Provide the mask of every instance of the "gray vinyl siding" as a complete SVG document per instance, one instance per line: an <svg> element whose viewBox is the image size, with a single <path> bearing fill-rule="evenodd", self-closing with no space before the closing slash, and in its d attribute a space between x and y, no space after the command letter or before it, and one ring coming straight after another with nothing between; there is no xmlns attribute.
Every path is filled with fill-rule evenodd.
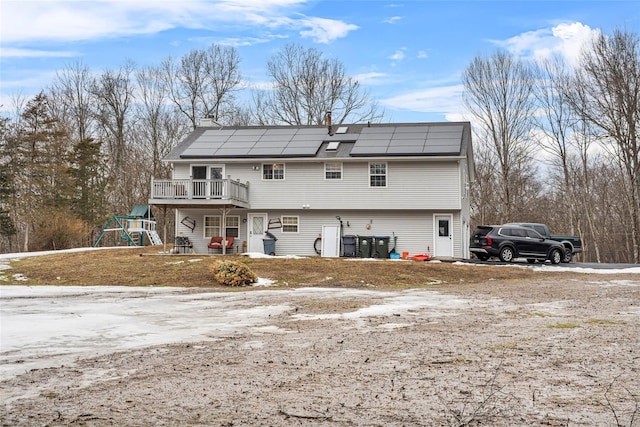
<svg viewBox="0 0 640 427"><path fill-rule="evenodd" d="M304 205L309 205L311 209L379 209L383 210L406 209L460 209L461 194L459 165L457 161L441 162L387 162L387 187L369 187L369 161L343 162L343 176L341 180L324 180L324 162L285 162L285 180L262 180L262 163L231 163L225 165L225 176L243 182L249 182L250 205L252 209L260 210L271 209L299 209ZM174 178L189 178L191 165L181 164L174 167Z"/></svg>
<svg viewBox="0 0 640 427"><path fill-rule="evenodd" d="M426 211L407 211L393 210L368 212L344 209L334 210L275 210L267 212L269 219L280 218L284 216L299 216L299 231L295 233L286 233L279 229L273 229L269 231L277 237L276 250L277 255L316 256L313 246L315 239L321 235L323 225L339 225L336 216L340 216L343 223L343 235L370 236L390 236L390 250L393 246L393 236L398 237L396 250L399 254L405 251L412 255L423 254L429 251L434 254L434 235L433 222L434 214L453 213L453 233L454 237L453 256L457 258L463 257L463 243L459 237L461 233L460 212ZM207 245L210 239L204 237L204 215L220 215L220 210L190 209L181 209L176 212L177 233L182 233L192 241L195 253L208 253ZM247 240L247 229L244 220L250 212L245 210L230 211L229 215L240 215L240 236L237 240L235 250L242 252L243 248L242 242ZM192 231L179 223L186 215L196 220L196 228Z"/></svg>
<svg viewBox="0 0 640 427"><path fill-rule="evenodd" d="M452 214L453 256L460 259L468 256L468 243L463 232L469 221L469 194L466 188L468 177L466 161L429 162L417 161L387 161L387 188L369 188L369 161L343 162L343 175L341 180L324 180L324 162L285 162L285 180L262 181L262 162L225 163L225 176L249 183L251 209L247 210L239 209L231 211L229 215L240 216L240 236L233 251L243 251L242 242L247 240L247 227L244 221L250 212L266 212L270 220L284 215L299 216L299 233L283 233L281 229L269 230L277 237L276 252L280 255L316 256L312 243L321 233L323 225L337 225L336 216L340 216L344 224L343 235L397 236L397 253L405 251L412 255L434 251L434 214ZM204 238L204 215L221 215L220 209L210 208L176 210L176 234L182 233L193 241L195 253L207 253L208 238ZM174 178L190 178L190 165L185 163L174 165ZM196 226L193 231L180 223L186 215L196 220ZM309 209L302 209L302 205L309 205Z"/></svg>

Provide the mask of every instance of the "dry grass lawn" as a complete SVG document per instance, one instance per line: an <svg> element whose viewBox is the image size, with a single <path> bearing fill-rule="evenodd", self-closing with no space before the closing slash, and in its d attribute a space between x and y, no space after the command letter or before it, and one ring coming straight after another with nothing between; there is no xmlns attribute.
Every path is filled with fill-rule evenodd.
<svg viewBox="0 0 640 427"><path fill-rule="evenodd" d="M495 426L614 426L637 427L640 416L640 315L640 282L637 274L594 274L565 272L551 266L543 271L509 266L379 260L253 258L238 256L158 255L158 248L123 248L26 258L11 262L11 269L0 271L0 283L27 285L155 286L188 287L162 290L162 295L175 295L176 308L192 307L184 294L216 303L215 308L177 321L199 321L209 326L202 340L136 348L80 357L72 364L31 370L0 382L0 425L105 426L205 425L210 426ZM214 281L209 265L224 259L245 263L258 277L273 280L273 287L224 288ZM55 303L68 307L94 293L110 304L119 304L127 292L103 292L97 290L56 294ZM261 312L266 307L286 307L278 314L267 314L257 323L230 325L221 320L229 313ZM33 315L28 295L15 301L19 315ZM357 289L299 290L295 287L361 288ZM97 343L110 339L108 334L94 336ZM398 297L417 305L395 305ZM77 323L75 310L63 311ZM159 318L171 324L172 312ZM149 291L130 289L133 295ZM378 311L391 304L393 311ZM59 340L73 339L63 333ZM219 291L247 291L234 294Z"/></svg>
<svg viewBox="0 0 640 427"><path fill-rule="evenodd" d="M523 282L533 278L567 278L571 273L551 271L547 273L535 272L530 269L498 266L483 266L413 261L337 259L315 257L303 258L251 258L244 256L212 256L205 254L175 255L158 254L158 248L149 247L145 248L121 248L25 258L12 264L11 275L6 284L97 286L169 286L192 287L218 287L209 269L209 265L224 259L244 263L259 277L274 280L274 286L287 288L312 286L393 289L413 288L482 283L491 280L502 282ZM15 280L15 274L28 278L27 283Z"/></svg>

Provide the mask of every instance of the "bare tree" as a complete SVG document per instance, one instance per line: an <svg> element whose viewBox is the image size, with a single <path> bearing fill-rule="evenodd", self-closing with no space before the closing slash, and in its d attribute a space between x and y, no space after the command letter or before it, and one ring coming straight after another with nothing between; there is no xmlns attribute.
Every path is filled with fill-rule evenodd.
<svg viewBox="0 0 640 427"><path fill-rule="evenodd" d="M79 62L67 66L57 73L50 90L51 104L55 111L56 116L66 123L72 137L75 142L86 140L92 136L95 103L91 91L94 84L92 75L88 67Z"/></svg>
<svg viewBox="0 0 640 427"><path fill-rule="evenodd" d="M379 121L382 117L377 105L371 98L369 92L363 89L358 81L347 75L344 65L336 59L324 59L322 53L316 49L306 49L296 44L289 44L269 60L267 66L268 73L273 83L272 90L256 94L254 100L256 116L256 121L261 124L320 125L325 124L326 112L331 111L333 119L337 125L348 120L353 123L369 121Z"/></svg>
<svg viewBox="0 0 640 427"><path fill-rule="evenodd" d="M241 78L241 74L239 68L240 59L236 49L228 47L223 47L216 45L212 45L205 51L205 82L207 83L208 93L203 94L202 101L205 112L205 117L209 117L217 121L229 121L233 119L235 92L240 88Z"/></svg>
<svg viewBox="0 0 640 427"><path fill-rule="evenodd" d="M476 57L464 72L462 78L465 88L464 98L467 106L479 125L478 131L480 143L487 144L497 169L496 191L501 198L501 203L495 207L504 209L500 216L500 221L509 221L515 218L515 208L522 197L527 196L516 185L521 179L520 173L531 174L531 134L533 126L532 118L535 108L533 93L535 86L535 76L531 68L521 61L502 51L498 51L488 58Z"/></svg>
<svg viewBox="0 0 640 427"><path fill-rule="evenodd" d="M127 152L128 140L127 136L128 126L131 119L131 107L134 101L133 84L131 77L134 67L129 61L117 71L105 70L93 85L92 92L97 102L97 117L102 139L106 144L112 188L112 208L118 211L127 208L130 204L128 198L131 193L131 189L124 180L127 176L126 172Z"/></svg>
<svg viewBox="0 0 640 427"><path fill-rule="evenodd" d="M234 102L235 92L239 89L241 81L241 74L239 69L240 57L234 48L213 45L206 50L192 50L179 60L169 58L162 62L163 77L168 89L170 99L174 102L180 112L186 116L191 123L193 130L197 127L199 118L210 117L217 121L233 121L233 115L227 112L235 111Z"/></svg>
<svg viewBox="0 0 640 427"><path fill-rule="evenodd" d="M632 261L636 263L640 262L640 49L638 35L617 30L610 36L599 35L583 53L580 62L580 67L575 70L573 77L564 89L571 105L582 120L589 122L602 131L604 145L618 161L624 174L628 211L631 219Z"/></svg>
<svg viewBox="0 0 640 427"><path fill-rule="evenodd" d="M137 102L134 107L137 126L132 136L139 143L143 156L151 165L145 168L154 177L162 177L167 171L161 161L189 130L189 125L186 121L184 116L180 115L168 102L168 90L162 78L162 70L157 67L148 66L136 71Z"/></svg>

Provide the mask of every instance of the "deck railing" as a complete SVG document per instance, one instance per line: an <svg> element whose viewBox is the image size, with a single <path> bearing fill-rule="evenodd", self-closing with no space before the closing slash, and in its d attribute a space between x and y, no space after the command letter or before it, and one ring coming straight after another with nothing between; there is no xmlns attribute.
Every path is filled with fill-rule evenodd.
<svg viewBox="0 0 640 427"><path fill-rule="evenodd" d="M249 202L249 184L229 179L152 179L151 184L151 199L180 200L231 200L243 202Z"/></svg>

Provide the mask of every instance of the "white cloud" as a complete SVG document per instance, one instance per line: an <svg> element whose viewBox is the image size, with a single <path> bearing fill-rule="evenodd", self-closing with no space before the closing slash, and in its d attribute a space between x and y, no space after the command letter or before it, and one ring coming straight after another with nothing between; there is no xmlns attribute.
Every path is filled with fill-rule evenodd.
<svg viewBox="0 0 640 427"><path fill-rule="evenodd" d="M395 24L404 18L400 17L401 16L394 16L384 20L383 23L391 24Z"/></svg>
<svg viewBox="0 0 640 427"><path fill-rule="evenodd" d="M50 57L74 57L79 56L79 52L69 51L49 51L34 49L6 48L0 47L0 57L5 58L22 58L35 57L39 58Z"/></svg>
<svg viewBox="0 0 640 427"><path fill-rule="evenodd" d="M563 23L550 28L542 29L523 33L505 40L492 40L493 43L506 49L511 53L515 55L537 60L548 58L554 55L560 55L573 65L577 64L580 56L580 52L584 45L591 40L595 36L600 33L598 29L593 29L579 22Z"/></svg>
<svg viewBox="0 0 640 427"><path fill-rule="evenodd" d="M362 85L369 86L373 86L378 85L384 83L380 80L386 79L387 75L386 73L374 72L364 73L358 74L352 77L356 80Z"/></svg>
<svg viewBox="0 0 640 427"><path fill-rule="evenodd" d="M172 28L180 19L180 14L171 12L167 6L176 3L170 2L129 2L115 1L91 2L28 1L3 1L3 7L1 36L4 43L43 41L66 41L89 40L95 38L134 34L149 34Z"/></svg>
<svg viewBox="0 0 640 427"><path fill-rule="evenodd" d="M419 51L418 54L418 58L423 59L429 58L428 57L428 53L425 51Z"/></svg>
<svg viewBox="0 0 640 427"><path fill-rule="evenodd" d="M358 26L334 20L314 17L316 18L309 18L299 21L305 26L311 29L299 31L301 36L311 38L316 42L326 44L340 38L346 37L348 33L359 28Z"/></svg>
<svg viewBox="0 0 640 427"><path fill-rule="evenodd" d="M381 101L382 105L399 110L415 111L427 113L441 113L446 115L449 120L453 117L457 117L456 121L465 114L465 109L463 104L462 95L464 88L461 84L433 87L409 92L390 98L385 99Z"/></svg>
<svg viewBox="0 0 640 427"><path fill-rule="evenodd" d="M351 31L359 28L355 25L336 20L298 15L297 9L304 4L306 0L264 0L258 1L236 0L221 0L213 2L208 0L122 1L116 0L94 1L33 1L3 0L0 35L3 44L42 41L54 41L61 42L90 40L100 38L156 33L175 28L204 29L216 29L223 25L258 27L272 29L299 30L302 37L309 37L319 43L327 43L345 36Z"/></svg>
<svg viewBox="0 0 640 427"><path fill-rule="evenodd" d="M401 61L405 58L406 54L405 55L406 49L407 48L403 47L395 51L389 58L390 59L394 61Z"/></svg>

